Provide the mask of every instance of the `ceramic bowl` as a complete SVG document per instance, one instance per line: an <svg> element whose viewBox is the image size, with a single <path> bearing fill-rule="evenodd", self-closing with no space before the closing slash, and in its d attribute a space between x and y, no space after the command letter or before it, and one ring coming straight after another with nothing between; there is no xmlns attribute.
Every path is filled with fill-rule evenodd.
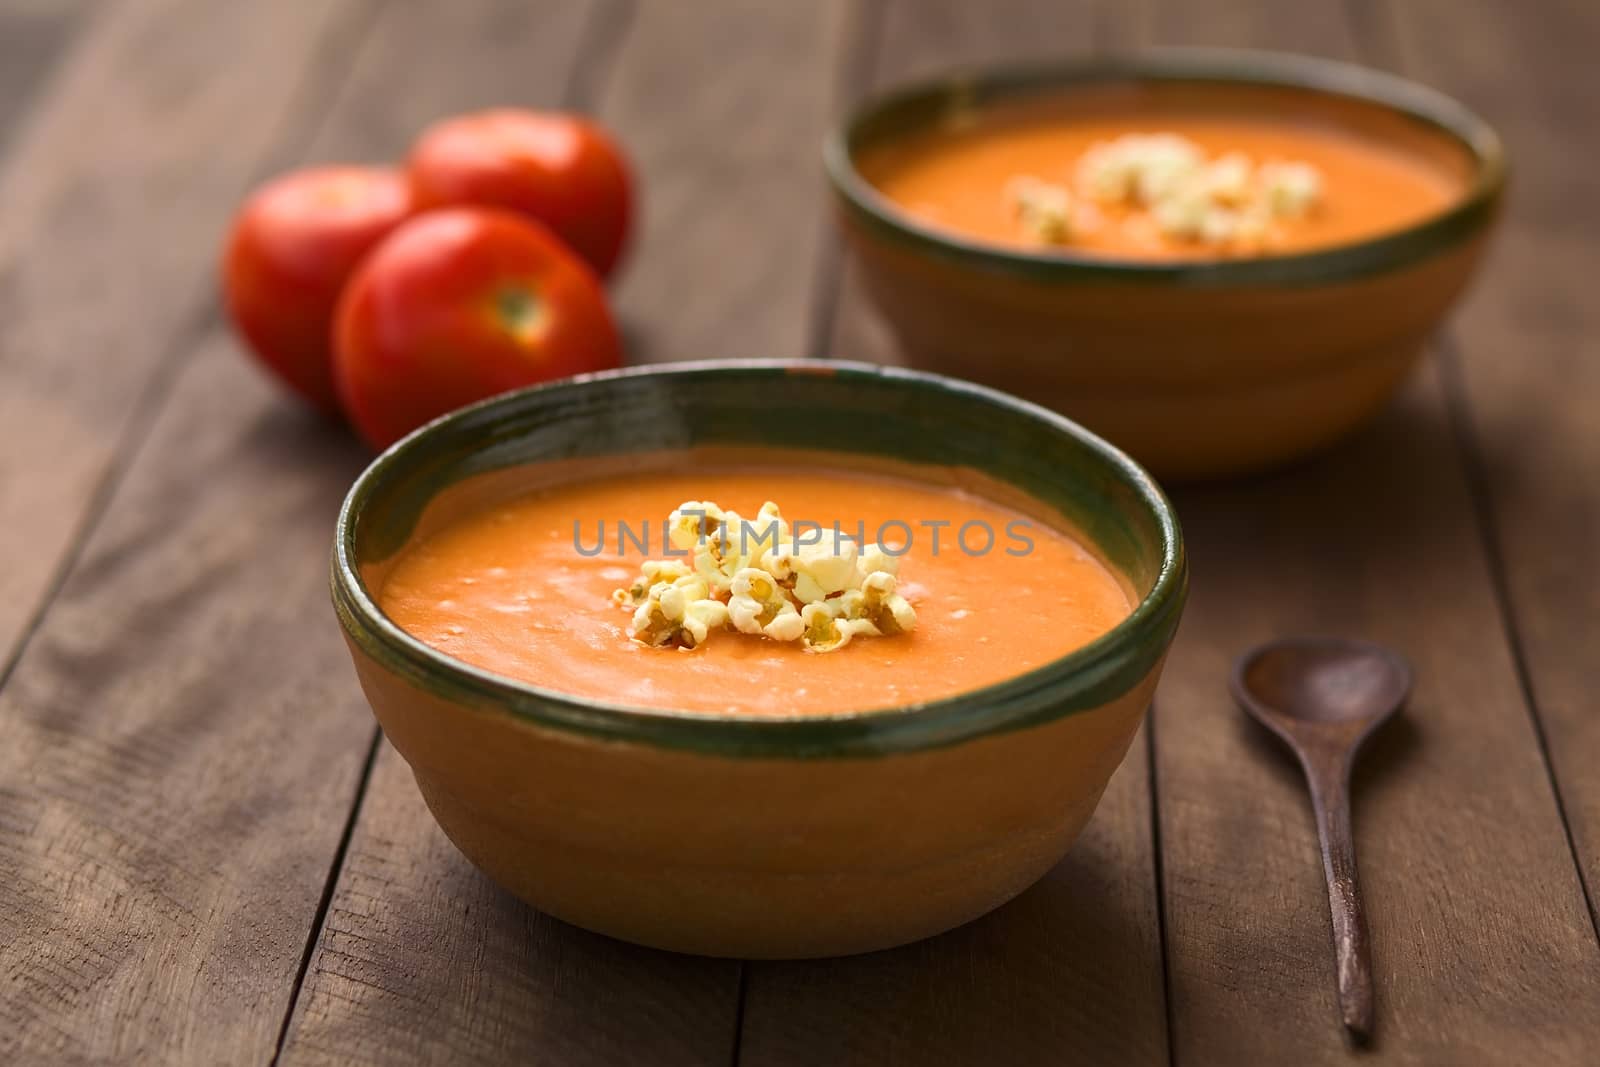
<svg viewBox="0 0 1600 1067"><path fill-rule="evenodd" d="M1400 78L1339 63L1290 55L1204 50L1170 50L1040 68L983 70L891 91L860 106L828 141L824 151L841 223L866 287L912 365L989 384L1058 409L1119 445L1164 478L1216 478L1271 467L1322 449L1374 413L1393 392L1475 269L1502 197L1506 164L1494 130L1453 100ZM855 168L861 153L913 133L976 121L989 106L1045 99L1055 107L1128 112L1181 97L1183 106L1260 113L1354 133L1429 160L1460 179L1463 192L1446 210L1409 228L1324 250L1221 261L1145 262L1066 251L1009 249L919 223L876 190Z"/></svg>
<svg viewBox="0 0 1600 1067"><path fill-rule="evenodd" d="M887 947L938 933L986 912L1020 892L1058 861L1086 823L1142 720L1186 596L1186 565L1176 519L1156 484L1123 454L1057 414L983 388L915 372L849 363L698 363L602 374L508 395L450 414L391 447L357 480L340 513L332 572L333 601L365 694L445 834L482 870L531 905L579 926L645 945L699 954L767 958L835 955ZM1108 635L1050 664L992 687L914 706L836 715L761 719L616 706L545 690L473 668L414 639L388 619L374 600L388 566L408 544L462 511L511 494L531 464L695 447L814 448L819 430L863 458L985 474L1071 525L1130 586L1139 606Z"/></svg>

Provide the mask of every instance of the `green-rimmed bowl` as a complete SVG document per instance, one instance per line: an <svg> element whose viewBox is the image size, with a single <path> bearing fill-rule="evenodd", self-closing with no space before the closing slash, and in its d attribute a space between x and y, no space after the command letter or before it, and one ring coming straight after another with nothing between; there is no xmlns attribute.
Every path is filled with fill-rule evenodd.
<svg viewBox="0 0 1600 1067"><path fill-rule="evenodd" d="M931 935L984 913L1027 887L1059 859L1087 821L1146 710L1186 595L1186 565L1176 519L1157 485L1126 456L1061 416L988 389L917 372L836 362L715 362L605 373L499 397L437 420L384 452L355 483L340 513L331 577L334 604L368 700L444 831L483 871L538 908L580 926L643 944L695 953L749 957L821 956L877 949ZM998 685L915 706L832 715L752 718L611 705L534 687L480 670L418 641L389 621L375 599L389 567L410 544L459 514L524 490L540 466L559 461L572 469L688 450L814 450L819 436L835 444L830 463L891 464L934 482L992 485L1081 536L1126 583L1138 604L1129 619L1087 647Z"/></svg>
<svg viewBox="0 0 1600 1067"><path fill-rule="evenodd" d="M914 366L984 382L1059 409L1124 448L1164 478L1215 478L1275 466L1325 447L1375 412L1398 385L1472 275L1498 211L1506 180L1505 156L1494 129L1449 97L1394 76L1336 62L1286 54L1171 48L1126 57L971 71L890 91L862 104L827 141L824 155L843 229L868 291ZM1406 228L1322 250L1227 260L1145 261L1062 250L1026 250L984 242L919 222L878 191L857 168L863 155L912 135L980 123L992 108L1034 104L1064 115L1125 116L1135 130L1166 109L1271 117L1365 138L1437 169L1460 189L1444 209Z"/></svg>

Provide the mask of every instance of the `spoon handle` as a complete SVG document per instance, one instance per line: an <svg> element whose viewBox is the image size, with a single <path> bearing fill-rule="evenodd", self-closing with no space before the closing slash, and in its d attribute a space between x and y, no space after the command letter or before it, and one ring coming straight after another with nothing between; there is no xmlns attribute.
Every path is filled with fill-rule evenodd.
<svg viewBox="0 0 1600 1067"><path fill-rule="evenodd" d="M1349 796L1349 765L1341 761L1306 761L1305 769L1309 780L1328 889L1337 965L1337 985L1343 1023L1357 1040L1366 1040L1373 1030L1374 1000L1368 932L1357 875Z"/></svg>

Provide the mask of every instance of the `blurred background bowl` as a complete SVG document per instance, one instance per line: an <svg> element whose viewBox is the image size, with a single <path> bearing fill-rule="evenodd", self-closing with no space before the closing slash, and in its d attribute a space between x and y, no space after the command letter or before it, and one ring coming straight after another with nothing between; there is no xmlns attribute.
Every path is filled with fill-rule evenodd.
<svg viewBox="0 0 1600 1067"><path fill-rule="evenodd" d="M1394 391L1477 267L1502 196L1507 168L1498 136L1488 125L1450 98L1400 78L1350 65L1286 54L1175 48L1050 66L983 69L891 91L860 105L826 143L825 156L843 230L866 287L911 365L992 385L1057 409L1111 440L1165 479L1213 478L1269 468L1322 449L1372 415ZM1120 115L1180 98L1188 109L1213 103L1222 114L1255 114L1345 130L1424 158L1459 177L1462 193L1446 210L1403 229L1320 250L1228 260L1143 261L1054 250L1010 248L920 223L875 188L855 166L863 152L949 124L974 122L988 106L1038 100Z"/></svg>

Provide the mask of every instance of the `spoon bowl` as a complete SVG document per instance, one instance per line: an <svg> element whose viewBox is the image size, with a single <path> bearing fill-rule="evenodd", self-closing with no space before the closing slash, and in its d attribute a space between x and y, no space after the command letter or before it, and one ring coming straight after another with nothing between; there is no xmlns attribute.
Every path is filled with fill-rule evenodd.
<svg viewBox="0 0 1600 1067"><path fill-rule="evenodd" d="M1262 722L1287 718L1304 722L1327 723L1369 722L1374 726L1388 719L1404 701L1411 687L1411 670L1404 660L1392 651L1372 642L1331 638L1291 638L1259 646L1239 659L1234 676L1233 692L1247 711Z"/></svg>
<svg viewBox="0 0 1600 1067"><path fill-rule="evenodd" d="M1369 939L1357 877L1349 800L1351 767L1364 740L1401 708L1411 689L1412 673L1404 659L1390 649L1365 641L1297 636L1253 648L1237 660L1230 682L1234 697L1249 714L1279 737L1296 755L1309 785L1327 882L1336 955L1338 992L1343 1023L1355 1040L1364 1042L1372 1033L1374 1014Z"/></svg>

